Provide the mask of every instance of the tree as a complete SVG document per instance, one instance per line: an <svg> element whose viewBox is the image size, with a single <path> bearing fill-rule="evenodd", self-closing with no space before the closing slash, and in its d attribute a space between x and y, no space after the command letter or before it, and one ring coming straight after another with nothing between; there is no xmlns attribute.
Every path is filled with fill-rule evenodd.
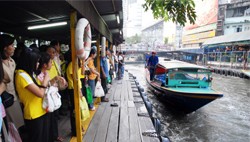
<svg viewBox="0 0 250 142"><path fill-rule="evenodd" d="M171 20L174 22L176 22L183 26L184 26L188 19L191 24L194 24L196 19L195 6L194 0L145 0L145 2L143 5L143 7L145 10L146 11L150 9L152 10L154 18L159 19L157 18L161 18L165 20L166 21Z"/></svg>
<svg viewBox="0 0 250 142"><path fill-rule="evenodd" d="M129 37L125 39L128 44L134 44L142 42L141 41L141 36L140 36L136 34L137 35L135 35L131 37Z"/></svg>

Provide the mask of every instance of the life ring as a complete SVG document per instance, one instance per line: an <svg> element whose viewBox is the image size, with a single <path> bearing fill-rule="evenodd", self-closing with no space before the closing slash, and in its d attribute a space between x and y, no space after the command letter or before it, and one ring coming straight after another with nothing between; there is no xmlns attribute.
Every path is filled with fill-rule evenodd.
<svg viewBox="0 0 250 142"><path fill-rule="evenodd" d="M91 48L91 39L92 37L91 32L91 28L89 23L87 19L83 18L81 18L77 23L76 27L75 36L75 44L77 57L81 59L86 59L89 55Z"/></svg>

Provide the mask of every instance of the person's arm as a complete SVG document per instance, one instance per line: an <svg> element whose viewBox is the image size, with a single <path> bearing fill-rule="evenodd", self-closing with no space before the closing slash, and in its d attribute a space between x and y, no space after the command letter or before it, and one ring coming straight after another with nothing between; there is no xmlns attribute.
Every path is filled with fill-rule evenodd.
<svg viewBox="0 0 250 142"><path fill-rule="evenodd" d="M102 66L101 67L101 71L103 78L106 78L106 75L104 70Z"/></svg>
<svg viewBox="0 0 250 142"><path fill-rule="evenodd" d="M6 86L5 83L1 82L3 83L0 83L0 95L6 90Z"/></svg>
<svg viewBox="0 0 250 142"><path fill-rule="evenodd" d="M105 72L103 66L103 61L101 57L100 67L101 65L101 70L100 70L103 77L104 78L106 78Z"/></svg>
<svg viewBox="0 0 250 142"><path fill-rule="evenodd" d="M28 90L38 97L43 98L45 93L45 89L47 88L41 88L39 87L34 83L30 84L25 88Z"/></svg>
<svg viewBox="0 0 250 142"><path fill-rule="evenodd" d="M150 67L151 59L149 56L147 63L147 66Z"/></svg>
<svg viewBox="0 0 250 142"><path fill-rule="evenodd" d="M101 81L100 76L99 71L98 73L95 69L91 68L90 67L90 71L95 74L97 75L99 81L100 79Z"/></svg>
<svg viewBox="0 0 250 142"><path fill-rule="evenodd" d="M44 88L37 86L34 82L32 83L25 87L25 88L31 92L38 97L43 98L45 93L46 88ZM46 73L43 81L41 85L45 87L47 87L50 80L49 76L48 72L47 75Z"/></svg>

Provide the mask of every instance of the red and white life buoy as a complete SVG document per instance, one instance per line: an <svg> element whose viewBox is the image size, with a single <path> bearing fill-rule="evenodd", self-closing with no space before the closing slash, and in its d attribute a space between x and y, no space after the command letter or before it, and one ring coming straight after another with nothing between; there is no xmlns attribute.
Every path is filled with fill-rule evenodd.
<svg viewBox="0 0 250 142"><path fill-rule="evenodd" d="M75 36L75 44L77 57L81 59L85 59L88 58L91 48L91 39L92 37L91 32L91 28L89 23L87 19L83 18L81 18L77 23L76 27Z"/></svg>

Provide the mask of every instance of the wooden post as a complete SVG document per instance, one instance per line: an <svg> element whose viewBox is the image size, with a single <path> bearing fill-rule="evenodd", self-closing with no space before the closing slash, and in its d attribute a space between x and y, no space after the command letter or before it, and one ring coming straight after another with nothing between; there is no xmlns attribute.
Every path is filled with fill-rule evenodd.
<svg viewBox="0 0 250 142"><path fill-rule="evenodd" d="M110 49L109 45L109 41L107 39L106 41L106 45L105 43L106 48ZM105 53L105 55L106 55L106 54Z"/></svg>
<svg viewBox="0 0 250 142"><path fill-rule="evenodd" d="M72 12L70 15L70 22L71 40L71 47L73 71L73 76L74 94L75 112L75 118L77 141L80 142L82 141L82 136L81 121L80 112L80 108L79 103L80 105L80 89L78 83L79 78L78 77L78 60L76 55L75 42L75 31L77 19L77 14L76 12ZM70 95L72 95L71 93Z"/></svg>
<svg viewBox="0 0 250 142"><path fill-rule="evenodd" d="M111 42L110 46L110 50L113 50L113 44Z"/></svg>

